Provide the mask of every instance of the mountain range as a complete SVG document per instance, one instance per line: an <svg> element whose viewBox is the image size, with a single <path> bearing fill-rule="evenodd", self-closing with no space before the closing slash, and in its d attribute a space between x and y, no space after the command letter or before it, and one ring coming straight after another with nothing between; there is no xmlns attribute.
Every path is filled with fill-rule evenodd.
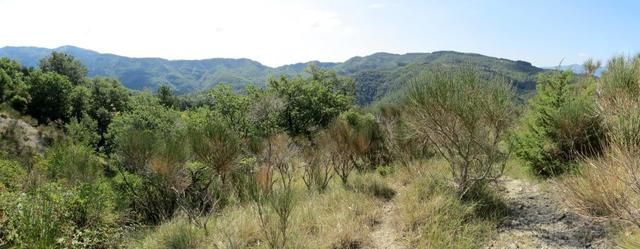
<svg viewBox="0 0 640 249"><path fill-rule="evenodd" d="M362 57L358 56L341 63L331 63L315 61L294 64L277 67L269 67L250 59L239 59L217 58L198 60L170 60L159 58L134 58L98 52L73 46L64 46L52 49L35 47L0 47L0 57L9 57L28 67L36 67L40 59L55 51L67 53L79 59L88 69L89 76L110 76L118 78L126 87L136 90L154 90L162 84L167 84L179 94L191 93L203 90L222 82L232 85L236 90L250 84L264 86L269 77L276 77L280 75L294 75L302 73L308 65L313 64L322 68L335 70L338 74L353 77L356 84L357 103L365 105L397 92L405 87L408 81L423 71L437 65L453 66L470 63L478 67L483 72L502 76L509 80L519 93L527 93L535 89L535 75L545 70L534 66L524 61L516 61L470 53L463 53L451 51L441 51L429 53L413 53L403 54L377 53Z"/></svg>

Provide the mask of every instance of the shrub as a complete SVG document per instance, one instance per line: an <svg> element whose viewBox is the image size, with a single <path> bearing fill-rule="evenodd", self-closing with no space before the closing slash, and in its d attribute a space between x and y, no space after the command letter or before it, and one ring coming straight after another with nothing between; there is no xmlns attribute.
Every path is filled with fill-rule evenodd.
<svg viewBox="0 0 640 249"><path fill-rule="evenodd" d="M603 73L602 77L599 82L599 96L598 101L600 114L602 115L607 131L608 139L613 141L623 146L634 146L640 144L640 110L640 100L639 96L640 92L640 55L630 59L626 59L623 57L615 57L610 60L607 67L607 71Z"/></svg>
<svg viewBox="0 0 640 249"><path fill-rule="evenodd" d="M201 233L198 229L188 224L183 223L174 228L175 229L162 240L163 248L170 249L189 249L198 248L201 238Z"/></svg>
<svg viewBox="0 0 640 249"><path fill-rule="evenodd" d="M356 159L362 162L357 166L361 169L374 169L378 166L388 164L391 160L391 156L385 143L385 137L382 128L373 115L370 113L363 114L352 110L346 112L341 116L354 130L356 134L356 146L354 147Z"/></svg>
<svg viewBox="0 0 640 249"><path fill-rule="evenodd" d="M426 149L425 144L420 139L410 135L410 131L400 106L387 104L383 105L380 105L376 118L382 132L385 146L392 160L396 160L402 163L403 166L408 166L411 160L419 158L425 158L431 156Z"/></svg>
<svg viewBox="0 0 640 249"><path fill-rule="evenodd" d="M506 154L500 150L499 144L512 122L514 111L513 99L514 95L508 84L494 79L489 81L482 80L478 72L473 68L449 69L444 69L426 73L414 80L408 93L408 99L406 107L408 125L416 136L433 146L438 152L449 164L451 173L459 191L462 195L477 184L481 185L500 176L504 167Z"/></svg>
<svg viewBox="0 0 640 249"><path fill-rule="evenodd" d="M308 190L315 190L321 193L325 191L329 183L333 176L331 165L330 157L325 150L309 147L304 150L302 156L304 163L303 170L304 168L303 176L303 180Z"/></svg>
<svg viewBox="0 0 640 249"><path fill-rule="evenodd" d="M607 148L602 158L590 159L585 160L584 168L575 176L568 177L560 181L560 185L566 197L564 200L567 205L578 212L586 215L612 217L630 222L640 226L640 181L638 177L638 173L640 169L640 162L638 159L640 152L637 148L628 148L615 144Z"/></svg>
<svg viewBox="0 0 640 249"><path fill-rule="evenodd" d="M189 140L191 144L191 149L196 156L197 160L214 172L222 179L225 184L226 178L236 164L241 151L240 140L237 133L231 128L232 124L228 123L220 114L201 108L192 114L188 122L188 128Z"/></svg>
<svg viewBox="0 0 640 249"><path fill-rule="evenodd" d="M278 79L271 79L268 83L268 90L272 92L284 102L284 106L279 114L279 126L288 133L287 134L293 137L303 136L306 138L311 139L315 133L326 127L341 113L349 109L353 102L354 82L349 78L339 77L335 71L322 70L314 66L309 66L306 71L311 77L305 77L299 76L292 78L288 78L284 75Z"/></svg>
<svg viewBox="0 0 640 249"><path fill-rule="evenodd" d="M104 169L99 158L92 147L88 147L87 145L75 144L63 141L55 144L46 151L45 157L48 163L48 175L53 179L63 179L72 184L90 183L93 182L102 176Z"/></svg>
<svg viewBox="0 0 640 249"><path fill-rule="evenodd" d="M266 175L258 178L252 192L252 196L258 216L262 233L270 248L274 249L279 248L287 248L291 247L290 233L291 219L295 206L295 192L292 185L293 175L293 164L292 159L296 151L292 143L286 135L280 134L267 139L260 161Z"/></svg>
<svg viewBox="0 0 640 249"><path fill-rule="evenodd" d="M0 216L7 217L5 238L9 246L21 248L58 248L62 247L87 248L104 248L115 245L120 237L120 232L115 227L115 217L113 211L113 195L108 186L104 184L86 185L70 188L66 188L56 184L47 184L40 187L31 193L12 196L3 195L0 210Z"/></svg>
<svg viewBox="0 0 640 249"><path fill-rule="evenodd" d="M344 186L347 185L349 176L356 167L357 165L356 159L358 151L362 151L367 144L363 139L358 139L358 135L354 129L342 119L336 119L324 132L321 136L321 144L330 153L334 171L340 178Z"/></svg>
<svg viewBox="0 0 640 249"><path fill-rule="evenodd" d="M23 185L27 179L27 172L19 162L6 160L0 160L0 193L6 191L13 192L22 190Z"/></svg>
<svg viewBox="0 0 640 249"><path fill-rule="evenodd" d="M595 155L599 153L602 147L603 133L600 116L596 112L592 96L587 92L578 92L572 91L572 72L558 72L550 75L541 75L538 81L537 94L530 102L530 109L524 117L522 126L509 141L511 148L519 158L523 159L536 175L549 176L566 172L580 157Z"/></svg>
<svg viewBox="0 0 640 249"><path fill-rule="evenodd" d="M378 177L375 177L375 175L367 174L365 175L361 175L353 179L352 184L353 188L360 192L379 198L383 199L387 201L392 199L396 195L396 191Z"/></svg>
<svg viewBox="0 0 640 249"><path fill-rule="evenodd" d="M585 215L602 216L624 221L640 227L640 179L638 173L640 169L640 140L638 135L639 129L640 111L636 108L640 107L640 99L638 95L640 91L640 55L630 59L622 57L615 57L609 61L608 70L604 72L599 82L598 95L599 114L603 119L608 144L600 158L585 158L582 169L576 174L560 181L560 188L568 198L564 199L568 206Z"/></svg>
<svg viewBox="0 0 640 249"><path fill-rule="evenodd" d="M290 184L286 183L285 180L280 188L274 190L270 193L264 193L257 190L254 193L254 201L260 224L264 237L270 248L274 249L285 248L289 248L291 243L290 238L291 217L295 206L295 193Z"/></svg>
<svg viewBox="0 0 640 249"><path fill-rule="evenodd" d="M440 175L437 165L429 165L430 175L419 175L414 182L409 185L407 191L400 196L398 201L401 229L405 230L411 243L418 248L475 248L487 241L496 230L497 223L506 213L506 206L492 194L479 194L475 189L470 191L469 198L460 199L458 190L454 188Z"/></svg>

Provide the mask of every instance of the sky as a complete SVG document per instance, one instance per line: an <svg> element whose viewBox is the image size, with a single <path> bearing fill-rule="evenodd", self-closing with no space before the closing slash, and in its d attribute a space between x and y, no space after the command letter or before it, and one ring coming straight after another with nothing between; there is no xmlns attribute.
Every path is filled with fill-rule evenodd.
<svg viewBox="0 0 640 249"><path fill-rule="evenodd" d="M603 60L615 55L634 55L640 51L640 1L516 0L451 0L447 1L415 0L319 0L313 1L295 0L175 0L171 1L159 0L0 0L0 46L34 46L52 48L64 45L72 45L101 52L133 57L160 57L170 59L251 58L271 67L314 60L340 62L355 56L363 56L379 52L403 53L448 50L477 53L503 58L528 61L538 66L552 66L579 63L590 57Z"/></svg>

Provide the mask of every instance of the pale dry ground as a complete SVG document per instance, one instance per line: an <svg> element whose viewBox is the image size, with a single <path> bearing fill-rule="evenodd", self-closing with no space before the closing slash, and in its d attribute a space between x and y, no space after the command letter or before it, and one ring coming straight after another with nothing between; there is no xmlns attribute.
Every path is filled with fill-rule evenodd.
<svg viewBox="0 0 640 249"><path fill-rule="evenodd" d="M564 249L587 248L613 248L604 241L605 233L603 225L597 222L577 215L562 209L555 198L562 198L553 194L554 190L542 190L537 183L516 179L505 179L502 183L503 188L501 191L510 209L510 215L499 225L497 234L488 244L486 249L510 249L514 248L527 249Z"/></svg>
<svg viewBox="0 0 640 249"><path fill-rule="evenodd" d="M8 139L14 139L16 144L15 144L17 151L23 152L36 153L42 154L44 151L44 143L37 129L22 120L9 118L0 112L0 134L5 134Z"/></svg>
<svg viewBox="0 0 640 249"><path fill-rule="evenodd" d="M394 215L397 211L395 200L397 200L398 194L400 194L399 190L397 195L392 199L383 203L380 214L381 216L378 224L376 224L371 234L371 238L373 242L374 248L379 249L408 249L407 243L404 239L402 235L402 231L398 231L393 219Z"/></svg>

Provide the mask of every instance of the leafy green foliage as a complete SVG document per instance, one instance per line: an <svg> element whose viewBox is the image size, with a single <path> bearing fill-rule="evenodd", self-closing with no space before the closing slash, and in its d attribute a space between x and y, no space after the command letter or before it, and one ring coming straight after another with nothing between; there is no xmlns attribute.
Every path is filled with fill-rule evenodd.
<svg viewBox="0 0 640 249"><path fill-rule="evenodd" d="M31 100L28 106L28 112L41 123L58 120L66 121L70 118L71 110L71 98L70 98L73 87L66 77L60 75L55 73L47 72L45 73L36 71L29 76L30 80L29 95L31 96Z"/></svg>
<svg viewBox="0 0 640 249"><path fill-rule="evenodd" d="M640 78L640 54L632 58L615 57L610 60L607 66L608 69L602 76L599 83L599 94L600 113L603 117L609 140L627 147L631 147L640 144L640 112L637 111L640 106L640 100L638 96L640 89L638 82Z"/></svg>
<svg viewBox="0 0 640 249"><path fill-rule="evenodd" d="M107 132L109 125L117 114L129 110L130 93L118 80L111 78L103 78L100 77L89 80L87 87L90 92L89 108L84 111L91 116L91 118L97 121L98 134L103 135Z"/></svg>
<svg viewBox="0 0 640 249"><path fill-rule="evenodd" d="M311 77L305 78L299 76L291 79L284 76L276 80L269 81L269 90L274 92L276 96L282 98L284 102L284 108L280 115L280 125L291 137L302 136L309 138L316 132L324 128L336 117L342 112L347 110L353 102L353 83L350 79L338 77L335 72L322 70L312 66L307 70Z"/></svg>
<svg viewBox="0 0 640 249"><path fill-rule="evenodd" d="M171 108L177 105L177 99L174 95L172 90L171 89L168 85L161 85L156 92L156 95L159 99L161 104L165 106L166 107Z"/></svg>
<svg viewBox="0 0 640 249"><path fill-rule="evenodd" d="M240 139L237 133L232 129L232 125L221 114L204 108L201 108L192 113L187 124L188 128L188 132L191 144L191 149L195 155L198 161L200 161L224 180L231 171L241 152Z"/></svg>
<svg viewBox="0 0 640 249"><path fill-rule="evenodd" d="M273 68L266 67L255 61L244 59L213 59L193 61L173 61L151 58L131 58L108 54L100 54L93 51L68 46L54 49L75 56L89 68L89 76L107 76L116 77L123 82L126 87L137 90L149 89L154 91L166 83L179 94L194 92L210 88L222 82L228 83L236 91L248 85L268 85L268 77L276 75L296 75L304 72L305 68L312 64L316 65L320 68L334 70L340 75L353 77L355 81L357 104L366 105L390 95L394 95L405 90L410 79L415 78L423 71L442 65L460 66L465 63L472 63L488 75L499 75L511 82L518 93L526 94L535 90L535 75L544 70L522 61L513 61L475 54L444 51L429 53L413 53L401 55L385 53L378 53L362 57L354 57L342 63L324 63L318 62L300 63ZM33 48L7 47L0 49L0 56L7 56L17 60L27 66L37 66L38 59L49 55L52 50Z"/></svg>
<svg viewBox="0 0 640 249"><path fill-rule="evenodd" d="M28 92L28 87L25 81L25 70L18 62L4 58L0 58L0 102L9 102L12 107L18 111L22 112L26 111L27 103L31 100Z"/></svg>
<svg viewBox="0 0 640 249"><path fill-rule="evenodd" d="M601 119L595 112L595 107L593 99L588 92L582 93L572 90L572 73L567 71L540 76L537 95L530 102L530 109L523 118L523 125L510 140L511 149L531 167L534 173L544 176L548 176L565 172L569 166L582 156L591 155L600 152L603 133L600 123Z"/></svg>
<svg viewBox="0 0 640 249"><path fill-rule="evenodd" d="M74 57L68 54L54 51L47 57L41 59L39 65L40 69L45 72L54 72L58 74L66 76L69 81L76 85L81 85L83 82L87 74L87 68L78 60Z"/></svg>
<svg viewBox="0 0 640 249"><path fill-rule="evenodd" d="M229 127L239 134L242 138L246 138L252 135L253 131L252 123L250 121L249 112L251 104L249 96L248 96L234 92L230 85L220 84L210 90L209 93L211 99L210 104L211 109L220 114L222 118L224 118L226 123L230 125Z"/></svg>
<svg viewBox="0 0 640 249"><path fill-rule="evenodd" d="M93 148L86 145L72 143L63 141L56 144L48 149L45 155L48 163L48 169L47 169L49 177L53 179L61 179L74 185L85 183L91 183L96 181L103 175L104 169L97 156Z"/></svg>
<svg viewBox="0 0 640 249"><path fill-rule="evenodd" d="M12 192L16 191L21 190L24 184L27 179L27 172L20 163L16 161L4 160L0 160L0 193L6 191Z"/></svg>
<svg viewBox="0 0 640 249"><path fill-rule="evenodd" d="M101 138L97 132L97 122L91 118L86 114L80 120L73 118L65 127L67 131L67 135L72 142L88 146L92 148L96 148Z"/></svg>
<svg viewBox="0 0 640 249"><path fill-rule="evenodd" d="M61 186L57 184L46 184L37 188L34 192L22 195L15 195L0 193L0 213L8 219L4 225L4 239L10 247L25 248L56 248L73 246L77 248L105 248L113 246L118 242L120 233L114 226L114 219L112 202L113 194L108 186L101 183L93 185L83 185L71 188Z"/></svg>

